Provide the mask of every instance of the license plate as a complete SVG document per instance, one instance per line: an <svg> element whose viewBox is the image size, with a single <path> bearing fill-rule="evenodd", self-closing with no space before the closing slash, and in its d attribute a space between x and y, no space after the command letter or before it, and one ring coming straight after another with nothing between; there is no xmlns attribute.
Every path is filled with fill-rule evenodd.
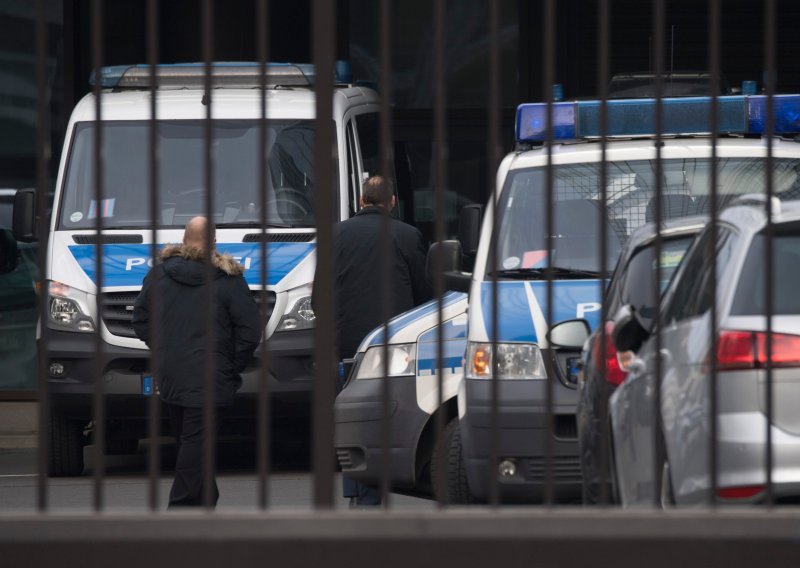
<svg viewBox="0 0 800 568"><path fill-rule="evenodd" d="M152 375L142 375L142 392L144 396L152 396L156 391L155 382Z"/></svg>
<svg viewBox="0 0 800 568"><path fill-rule="evenodd" d="M580 374L582 370L582 359L579 357L571 357L567 358L566 365L566 370L567 380L572 384L577 384L579 380Z"/></svg>

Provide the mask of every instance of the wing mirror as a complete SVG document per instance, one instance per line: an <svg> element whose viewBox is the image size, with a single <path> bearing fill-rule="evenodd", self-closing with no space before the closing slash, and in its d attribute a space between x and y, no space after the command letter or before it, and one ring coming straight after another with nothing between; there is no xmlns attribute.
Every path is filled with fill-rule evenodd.
<svg viewBox="0 0 800 568"><path fill-rule="evenodd" d="M628 351L637 352L648 338L650 334L646 327L642 322L640 316L632 305L628 304L621 307L614 318L614 330L611 337L618 352L623 352Z"/></svg>
<svg viewBox="0 0 800 568"><path fill-rule="evenodd" d="M436 269L440 268L444 275L444 281L445 289L464 292L468 292L471 281L471 274L462 272L462 250L460 242L455 239L433 243L428 251L426 265L426 276L431 287L435 288ZM439 265L437 268L437 256Z"/></svg>
<svg viewBox="0 0 800 568"><path fill-rule="evenodd" d="M35 201L36 195L34 189L22 189L17 191L14 197L12 225L13 236L16 241L23 242L32 242L36 240L35 225Z"/></svg>
<svg viewBox="0 0 800 568"><path fill-rule="evenodd" d="M574 350L580 350L589 337L591 330L588 322L584 319L573 319L559 322L551 327L547 334L547 338L548 344L552 347Z"/></svg>

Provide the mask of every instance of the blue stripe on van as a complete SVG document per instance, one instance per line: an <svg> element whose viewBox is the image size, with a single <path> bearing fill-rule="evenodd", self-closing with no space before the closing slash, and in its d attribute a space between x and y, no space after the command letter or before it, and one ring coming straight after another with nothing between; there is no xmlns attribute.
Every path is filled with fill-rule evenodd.
<svg viewBox="0 0 800 568"><path fill-rule="evenodd" d="M435 299L410 310L405 312L397 316L389 321L389 336L390 338L402 329L409 326L434 313L438 310L438 303ZM464 292L451 292L444 294L442 299L444 309L463 299L467 296ZM367 336L369 340L367 347L378 345L383 343L383 331L382 326L370 332Z"/></svg>
<svg viewBox="0 0 800 568"><path fill-rule="evenodd" d="M538 342L524 281L503 282L497 282L498 328L498 341ZM487 335L491 341L493 325L492 306L493 282L483 282L481 285L480 300L484 323Z"/></svg>
<svg viewBox="0 0 800 568"><path fill-rule="evenodd" d="M149 244L103 244L103 286L140 286L149 269L151 261ZM268 286L277 284L314 250L314 243L289 243L277 242L267 244ZM245 279L249 285L260 285L261 263L261 243L217 243L217 250L222 254L228 253L245 267ZM96 245L72 245L68 248L83 271L96 285ZM158 245L160 249L166 245Z"/></svg>

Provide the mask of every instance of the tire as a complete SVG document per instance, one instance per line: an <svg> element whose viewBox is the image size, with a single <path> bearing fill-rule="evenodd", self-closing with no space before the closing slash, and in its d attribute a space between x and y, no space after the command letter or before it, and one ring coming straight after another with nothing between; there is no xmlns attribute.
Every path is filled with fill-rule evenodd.
<svg viewBox="0 0 800 568"><path fill-rule="evenodd" d="M55 477L77 476L81 474L84 468L83 451L83 427L81 422L68 419L58 415L50 415L48 427L49 441L48 452L48 471L50 476Z"/></svg>
<svg viewBox="0 0 800 568"><path fill-rule="evenodd" d="M447 425L439 442L436 446L431 459L431 476L434 492L438 501L444 504L459 504L464 505L477 503L469 488L463 457L460 435L459 418L454 418Z"/></svg>

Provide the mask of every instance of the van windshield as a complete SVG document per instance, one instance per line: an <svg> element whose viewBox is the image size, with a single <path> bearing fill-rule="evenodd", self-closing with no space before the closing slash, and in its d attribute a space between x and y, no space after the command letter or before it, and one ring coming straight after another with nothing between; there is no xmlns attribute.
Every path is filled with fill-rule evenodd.
<svg viewBox="0 0 800 568"><path fill-rule="evenodd" d="M94 227L99 213L104 228L142 229L150 227L149 179L150 175L150 124L145 121L105 121L102 125L103 174L102 201L97 207L94 178L95 126L92 122L77 123L70 153L61 200L60 229L85 229ZM213 219L217 226L246 226L260 223L262 200L259 195L260 165L258 160L259 146L259 123L255 120L213 120L211 125L213 186ZM267 224L297 227L314 227L313 201L314 179L313 163L314 129L312 120L269 120L267 124L269 171L267 186ZM205 154L205 126L202 120L158 121L157 129L159 212L159 227L182 227L195 215L206 215L204 158ZM339 186L333 173L334 187Z"/></svg>
<svg viewBox="0 0 800 568"><path fill-rule="evenodd" d="M600 273L599 240L604 225L607 237L606 272L610 273L616 263L622 247L632 232L644 224L655 220L656 161L647 160L607 162L606 183L607 209L604 218L600 217L600 163L583 163L553 166L552 249L548 251L546 169L541 167L511 171L498 203L498 253L496 270L499 275L510 277L544 277L542 271L550 263L556 269L555 278L588 277ZM662 159L661 218L666 219L710 213L709 184L712 162L706 159ZM764 160L757 158L718 159L718 202L720 209L738 194L765 192ZM775 159L773 178L775 194L782 199L800 198L800 160Z"/></svg>

